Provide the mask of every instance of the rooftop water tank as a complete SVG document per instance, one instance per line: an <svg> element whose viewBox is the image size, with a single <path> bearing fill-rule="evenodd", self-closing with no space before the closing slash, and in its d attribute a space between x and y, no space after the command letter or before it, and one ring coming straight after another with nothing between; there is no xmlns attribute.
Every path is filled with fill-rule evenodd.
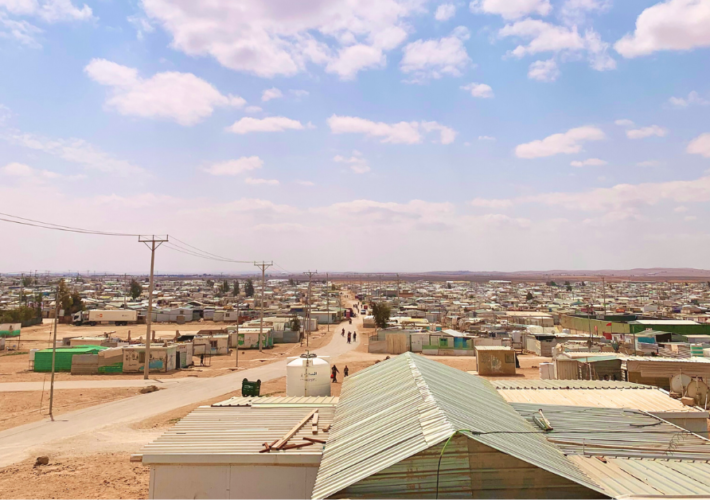
<svg viewBox="0 0 710 500"><path fill-rule="evenodd" d="M311 353L306 353L296 358L288 358L291 360L287 365L287 385L286 390L287 396L311 396L322 397L331 395L330 363L323 358Z"/></svg>

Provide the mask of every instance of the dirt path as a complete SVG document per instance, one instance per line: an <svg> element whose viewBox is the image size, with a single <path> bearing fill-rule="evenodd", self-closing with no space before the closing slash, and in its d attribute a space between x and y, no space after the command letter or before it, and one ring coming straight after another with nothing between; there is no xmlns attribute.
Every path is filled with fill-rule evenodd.
<svg viewBox="0 0 710 500"><path fill-rule="evenodd" d="M239 389L243 378L266 381L277 379L285 376L286 356L282 356L278 361L212 378L178 378L164 390L122 400L90 407L63 415L54 422L46 420L13 428L0 433L0 466L6 466L23 460L40 452L42 447L55 441L76 436L90 434L110 424L120 424L127 425L183 406L226 394ZM356 348L358 344L348 344L339 336L332 336L330 342L323 347L314 349L317 354L334 358L352 349ZM302 348L294 349L294 355Z"/></svg>

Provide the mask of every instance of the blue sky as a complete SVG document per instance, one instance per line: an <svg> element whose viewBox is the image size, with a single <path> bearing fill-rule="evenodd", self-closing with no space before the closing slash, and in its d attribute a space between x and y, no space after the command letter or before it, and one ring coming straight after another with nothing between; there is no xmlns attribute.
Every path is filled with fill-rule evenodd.
<svg viewBox="0 0 710 500"><path fill-rule="evenodd" d="M705 248L709 238L703 226L710 199L710 0L476 0L469 2L410 0L215 0L209 3L186 0L146 0L139 2L56 0L0 0L0 193L6 213L58 223L123 232L168 233L214 253L238 259L274 259L282 269L377 271L572 269L651 267L708 267ZM3 234L14 242L5 257L4 272L34 269L142 272L147 254L134 240L60 234L7 225ZM156 264L161 271L247 271L247 267L196 259L164 249Z"/></svg>

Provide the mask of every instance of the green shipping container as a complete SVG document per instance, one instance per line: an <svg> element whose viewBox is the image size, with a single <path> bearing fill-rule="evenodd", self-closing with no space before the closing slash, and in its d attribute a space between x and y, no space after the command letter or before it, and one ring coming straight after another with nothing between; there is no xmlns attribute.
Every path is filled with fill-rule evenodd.
<svg viewBox="0 0 710 500"><path fill-rule="evenodd" d="M55 366L55 371L71 371L72 361L74 355L89 354L96 354L102 350L108 349L107 347L99 346L76 346L72 347L61 347L56 349ZM50 372L52 368L52 349L48 348L35 353L34 372Z"/></svg>

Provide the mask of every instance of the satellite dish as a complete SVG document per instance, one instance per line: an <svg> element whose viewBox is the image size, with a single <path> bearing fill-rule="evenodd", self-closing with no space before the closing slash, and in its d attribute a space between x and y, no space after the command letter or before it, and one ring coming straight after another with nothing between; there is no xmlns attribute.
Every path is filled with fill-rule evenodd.
<svg viewBox="0 0 710 500"><path fill-rule="evenodd" d="M692 380L690 376L681 374L679 374L672 377L670 385L671 391L682 395L686 395L686 390L690 384Z"/></svg>
<svg viewBox="0 0 710 500"><path fill-rule="evenodd" d="M702 381L695 379L687 386L687 396L693 398L702 405L708 396L708 388L707 384Z"/></svg>

